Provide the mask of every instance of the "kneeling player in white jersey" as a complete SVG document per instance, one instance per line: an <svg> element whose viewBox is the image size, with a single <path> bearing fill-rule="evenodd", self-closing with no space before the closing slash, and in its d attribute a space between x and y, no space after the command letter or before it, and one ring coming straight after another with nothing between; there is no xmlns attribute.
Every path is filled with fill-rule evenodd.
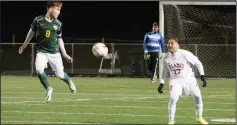
<svg viewBox="0 0 237 125"><path fill-rule="evenodd" d="M196 119L198 123L203 124L207 124L209 123L202 118L203 107L203 103L202 99L201 92L197 83L194 72L193 71L192 66L196 66L201 76L201 80L203 83L203 87L206 87L206 81L204 75L204 71L203 66L199 59L190 52L186 50L180 49L179 44L179 40L176 38L169 38L168 43L168 50L169 52L163 57L161 61L160 74L160 78L163 79L169 77L169 84L170 98L168 106L169 118L169 124L174 124L175 121L174 121L176 109L176 104L179 98L182 94L183 91L186 96L193 96L196 105ZM159 93L163 93L162 89L164 85L163 83L160 83L158 90Z"/></svg>

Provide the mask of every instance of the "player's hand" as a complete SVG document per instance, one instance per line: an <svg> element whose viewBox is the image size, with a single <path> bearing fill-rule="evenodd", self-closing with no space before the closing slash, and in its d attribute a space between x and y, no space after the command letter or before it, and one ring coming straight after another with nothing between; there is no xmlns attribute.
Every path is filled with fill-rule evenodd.
<svg viewBox="0 0 237 125"><path fill-rule="evenodd" d="M162 53L160 57L161 60L165 55L165 53Z"/></svg>
<svg viewBox="0 0 237 125"><path fill-rule="evenodd" d="M147 51L146 53L145 51L144 56L144 60L147 60L151 57L150 56Z"/></svg>
<svg viewBox="0 0 237 125"><path fill-rule="evenodd" d="M204 75L201 75L201 80L203 83L202 87L206 87L207 85L207 83Z"/></svg>
<svg viewBox="0 0 237 125"><path fill-rule="evenodd" d="M158 91L161 95L163 93L162 89L163 89L164 84L162 83L160 83L158 89Z"/></svg>
<svg viewBox="0 0 237 125"><path fill-rule="evenodd" d="M21 54L22 54L25 48L25 46L23 44L19 49L18 51L20 55Z"/></svg>
<svg viewBox="0 0 237 125"><path fill-rule="evenodd" d="M64 57L67 62L72 63L73 61L73 60L69 55L65 55Z"/></svg>

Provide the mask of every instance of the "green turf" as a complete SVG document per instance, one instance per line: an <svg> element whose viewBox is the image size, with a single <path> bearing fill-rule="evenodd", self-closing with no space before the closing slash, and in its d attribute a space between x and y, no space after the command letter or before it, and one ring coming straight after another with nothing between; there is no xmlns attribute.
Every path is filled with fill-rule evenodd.
<svg viewBox="0 0 237 125"><path fill-rule="evenodd" d="M167 107L169 98L168 97L168 89L166 83L163 95L157 94L157 89L158 83L154 84L149 83L149 78L103 78L99 77L87 78L83 77L83 78L74 77L72 78L77 87L77 93L71 94L67 85L62 81L56 78L49 78L49 83L53 86L54 91L51 103L44 103L45 92L37 77L4 76L2 76L1 87L1 124L31 124L35 123L44 124L54 124L93 123L115 123L120 124L124 123L129 124L164 124L168 123L168 114ZM236 100L235 93L235 80L208 80L208 85L206 89L201 87L204 104L204 110L203 115L206 120L210 123L216 124L220 123L227 124L233 124L233 122L215 122L211 119L231 118L235 118L235 105ZM191 97L187 98L181 98L177 104L176 117L176 124L195 124L195 116L194 103Z"/></svg>

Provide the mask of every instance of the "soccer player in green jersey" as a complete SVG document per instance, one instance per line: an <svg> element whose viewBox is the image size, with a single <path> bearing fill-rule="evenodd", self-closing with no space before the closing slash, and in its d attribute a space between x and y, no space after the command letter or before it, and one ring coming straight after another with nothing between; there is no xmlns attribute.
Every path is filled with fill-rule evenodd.
<svg viewBox="0 0 237 125"><path fill-rule="evenodd" d="M62 3L58 1L49 1L51 2L47 2L47 11L46 15L38 16L34 19L23 45L19 48L19 54L22 54L27 45L30 41L34 35L36 35L37 47L37 51L35 65L37 74L39 79L43 86L46 90L46 102L52 101L51 100L53 89L50 85L49 85L47 77L44 71L44 70L47 66L47 63L49 63L52 69L55 73L57 77L64 81L69 87L72 93L76 93L76 88L74 84L67 74L67 73L64 72L64 69L61 54L67 61L71 63L73 60L66 52L64 45L64 43L62 37L62 23L57 19L60 13L60 11L62 7ZM59 49L60 47L61 53L60 55Z"/></svg>

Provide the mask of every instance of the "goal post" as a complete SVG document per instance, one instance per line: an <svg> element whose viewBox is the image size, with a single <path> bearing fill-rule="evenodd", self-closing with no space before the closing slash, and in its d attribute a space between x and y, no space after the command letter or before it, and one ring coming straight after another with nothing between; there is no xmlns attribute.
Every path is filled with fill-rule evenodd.
<svg viewBox="0 0 237 125"><path fill-rule="evenodd" d="M203 63L205 69L205 73L207 77L214 78L235 78L236 70L236 47L236 2L227 0L225 1L216 2L198 1L159 1L159 28L160 32L164 37L166 44L167 42L167 38L172 36L180 39L181 43L181 47L190 51L197 56Z"/></svg>

